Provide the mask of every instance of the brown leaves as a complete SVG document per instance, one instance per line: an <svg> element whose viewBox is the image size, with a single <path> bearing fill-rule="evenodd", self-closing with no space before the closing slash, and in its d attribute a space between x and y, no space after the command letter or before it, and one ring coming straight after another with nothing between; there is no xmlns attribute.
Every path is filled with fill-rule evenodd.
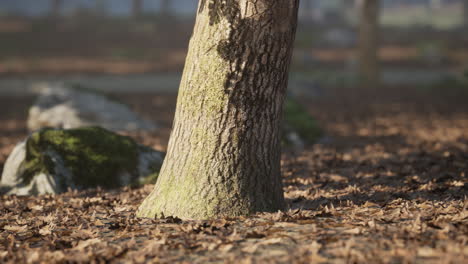
<svg viewBox="0 0 468 264"><path fill-rule="evenodd" d="M12 225L14 226L8 225L4 226L3 227L4 230L13 232L15 233L24 232L29 228L26 225L22 226Z"/></svg>
<svg viewBox="0 0 468 264"><path fill-rule="evenodd" d="M242 218L204 221L185 221L172 217L161 219L139 219L134 216L137 207L153 187L149 185L139 189L124 188L112 191L93 190L82 192L71 192L55 196L24 197L0 196L0 262L20 263L109 262L123 262L204 263L211 262L344 263L463 263L468 257L467 235L468 231L468 195L466 174L468 170L468 108L465 98L459 106L452 101L436 104L432 101L422 102L424 111L420 113L415 102L395 104L343 104L333 100L314 103L312 110L332 138L331 143L310 147L299 153L285 153L282 160L285 193L290 209L283 212L264 213ZM175 96L134 95L122 98L149 116L158 116L170 127ZM0 127L0 158L5 158L12 145L25 135L24 122L15 121L15 127ZM170 128L166 128L156 134L133 134L138 141L150 145L166 146ZM0 103L12 109L19 106L4 99ZM24 101L22 110L14 113L25 113L29 102ZM164 113L163 117L151 114L155 112Z"/></svg>

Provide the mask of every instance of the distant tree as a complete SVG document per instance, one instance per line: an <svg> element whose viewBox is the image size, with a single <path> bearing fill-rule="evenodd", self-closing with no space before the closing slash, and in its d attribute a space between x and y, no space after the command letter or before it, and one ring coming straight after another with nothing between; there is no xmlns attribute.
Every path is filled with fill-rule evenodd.
<svg viewBox="0 0 468 264"><path fill-rule="evenodd" d="M236 0L214 1L200 0L194 29L179 92L175 117L166 157L153 192L144 201L136 214L141 217L172 216L188 219L202 219L218 217L246 215L261 211L277 211L285 208L285 204L280 173L280 124L297 21L298 0Z"/></svg>
<svg viewBox="0 0 468 264"><path fill-rule="evenodd" d="M443 1L441 0L430 0L430 3L429 3L431 7L431 9L438 9L442 7L443 3Z"/></svg>
<svg viewBox="0 0 468 264"><path fill-rule="evenodd" d="M302 11L303 17L304 19L309 20L312 18L313 6L313 1L315 0L302 0L303 4L303 13Z"/></svg>
<svg viewBox="0 0 468 264"><path fill-rule="evenodd" d="M347 23L348 13L352 9L354 5L354 1L352 0L341 0L339 3L339 9L340 7L339 13L341 16L341 18L345 24Z"/></svg>
<svg viewBox="0 0 468 264"><path fill-rule="evenodd" d="M465 28L468 28L468 0L463 0L463 24Z"/></svg>
<svg viewBox="0 0 468 264"><path fill-rule="evenodd" d="M436 9L440 8L442 4L442 1L440 0L426 0L424 3L427 9L433 10Z"/></svg>
<svg viewBox="0 0 468 264"><path fill-rule="evenodd" d="M61 9L63 4L63 0L51 0L50 3L50 14L52 17L56 17L60 16Z"/></svg>
<svg viewBox="0 0 468 264"><path fill-rule="evenodd" d="M359 66L359 76L362 81L362 85L368 88L374 87L379 85L380 78L380 74L378 56L379 26L379 18L380 0L358 0L360 21L359 26L358 60Z"/></svg>
<svg viewBox="0 0 468 264"><path fill-rule="evenodd" d="M100 15L105 15L106 9L106 0L96 0L96 13Z"/></svg>
<svg viewBox="0 0 468 264"><path fill-rule="evenodd" d="M171 12L171 6L170 4L171 0L161 0L160 5L160 13L163 15L169 15Z"/></svg>
<svg viewBox="0 0 468 264"><path fill-rule="evenodd" d="M142 4L143 4L142 0L132 0L132 16L135 17L140 17L142 13L142 8L143 8Z"/></svg>
<svg viewBox="0 0 468 264"><path fill-rule="evenodd" d="M432 26L434 21L433 19L437 13L437 10L440 9L443 3L442 0L427 0L425 3L428 15L428 23L431 27Z"/></svg>

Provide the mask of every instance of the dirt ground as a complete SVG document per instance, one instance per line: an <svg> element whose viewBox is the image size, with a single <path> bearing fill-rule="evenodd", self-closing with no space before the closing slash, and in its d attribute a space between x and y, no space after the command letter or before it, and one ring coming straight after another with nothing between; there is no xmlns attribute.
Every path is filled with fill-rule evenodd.
<svg viewBox="0 0 468 264"><path fill-rule="evenodd" d="M421 90L409 88L387 88L375 96L357 93L352 90L329 90L327 95L317 99L304 101L325 130L327 136L318 144L301 149L285 149L282 159L284 190L290 209L284 212L256 214L250 217L204 221L183 221L177 218L155 219L139 219L134 216L135 210L151 189L151 185L136 189L126 188L112 191L96 190L81 192L70 192L55 196L26 197L0 196L0 263L106 262L203 263L219 262L236 263L274 262L279 263L462 263L468 260L468 162L468 94L463 90ZM168 139L176 96L140 94L120 97L143 115L159 122L164 128L154 134L132 135L139 141L164 151ZM0 118L0 165L4 162L15 143L26 135L25 120L28 106L33 98L0 98L3 112Z"/></svg>

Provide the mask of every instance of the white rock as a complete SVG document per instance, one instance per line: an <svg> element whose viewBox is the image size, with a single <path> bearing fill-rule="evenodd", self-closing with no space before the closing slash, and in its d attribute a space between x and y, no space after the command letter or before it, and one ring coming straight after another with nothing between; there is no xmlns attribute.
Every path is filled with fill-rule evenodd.
<svg viewBox="0 0 468 264"><path fill-rule="evenodd" d="M73 189L75 188L70 170L65 167L63 160L56 152L51 151L47 151L47 156L50 157L54 164L54 172L49 173L43 172L34 175L29 183L24 183L22 177L24 170L23 163L26 157L26 141L23 141L16 146L6 161L0 182L0 185L7 190L7 194L25 195L46 194L51 194L60 193L66 191L66 188L63 188L64 184Z"/></svg>
<svg viewBox="0 0 468 264"><path fill-rule="evenodd" d="M114 131L142 131L140 130L150 131L156 129L156 125L148 121L141 118L135 113L129 109L126 105L110 100L104 96L91 92L70 88L60 84L48 84L39 89L40 94L34 105L30 109L27 123L28 129L32 131L47 127L63 128L67 129L88 126L99 126Z"/></svg>
<svg viewBox="0 0 468 264"><path fill-rule="evenodd" d="M17 144L7 159L3 169L2 175L0 183L3 187L12 186L16 186L20 184L20 179L15 175L22 173L21 169L21 163L25 160L26 154L25 142L20 142L22 143Z"/></svg>

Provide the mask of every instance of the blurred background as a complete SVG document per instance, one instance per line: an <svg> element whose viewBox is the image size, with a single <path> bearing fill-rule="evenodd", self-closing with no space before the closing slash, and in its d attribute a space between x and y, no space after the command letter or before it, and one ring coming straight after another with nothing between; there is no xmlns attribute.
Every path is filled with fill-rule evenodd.
<svg viewBox="0 0 468 264"><path fill-rule="evenodd" d="M29 107L34 103L37 83L56 82L75 84L113 94L143 116L161 124L160 135L152 135L150 144L165 148L174 111L177 91L198 4L196 0L0 0L0 97L2 128L4 155L10 151L12 142L28 134L25 123ZM413 108L426 109L435 99L451 105L465 105L468 74L468 0L302 0L289 87L289 91L301 101L329 135L343 132L336 120L349 120L349 117L338 117L337 109L342 109L344 114L351 113L359 122L366 119L371 103L399 102L404 101ZM405 110L400 106L389 105L383 112L387 114ZM360 122L359 128L348 131L361 131L367 125ZM368 123L377 127L374 115ZM371 102L362 100L369 93ZM413 107L418 102L423 103L422 107Z"/></svg>
<svg viewBox="0 0 468 264"><path fill-rule="evenodd" d="M176 91L183 66L189 40L193 26L197 1L191 0L0 0L0 91L10 90L17 91L28 89L30 82L41 80L62 79L84 82L89 85L112 89L157 90ZM379 7L378 51L379 65L379 77L383 85L431 85L456 79L466 69L468 60L467 5L465 0L382 0ZM310 86L326 87L331 86L354 86L360 80L359 57L360 0L302 0L300 11L300 22L295 49L291 90L300 89L310 93L318 92L317 87L308 92Z"/></svg>

